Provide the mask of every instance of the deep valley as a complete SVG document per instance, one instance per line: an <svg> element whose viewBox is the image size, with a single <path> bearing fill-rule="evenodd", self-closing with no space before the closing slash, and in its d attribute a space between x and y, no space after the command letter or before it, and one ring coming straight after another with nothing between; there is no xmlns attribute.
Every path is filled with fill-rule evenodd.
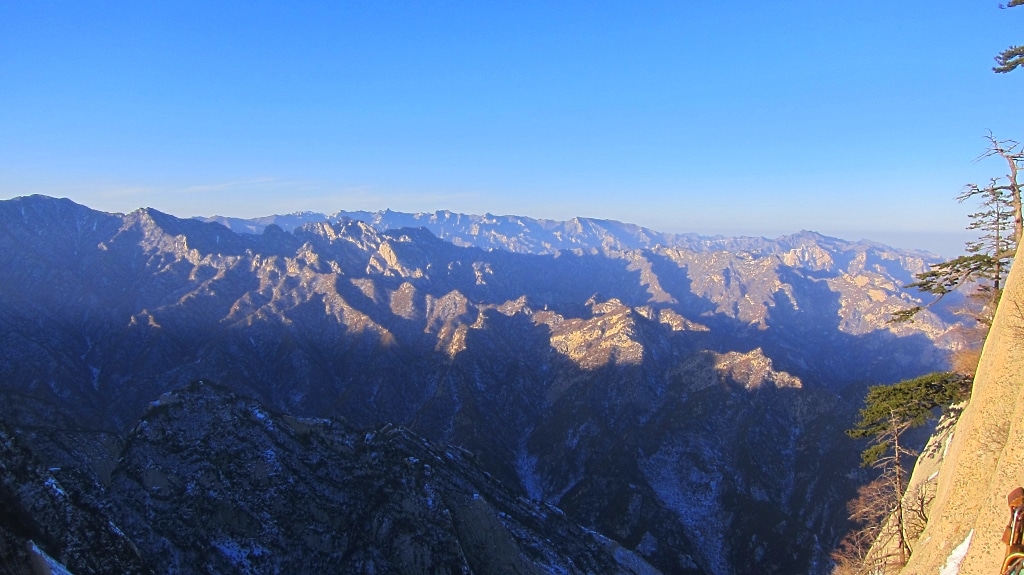
<svg viewBox="0 0 1024 575"><path fill-rule="evenodd" d="M961 345L952 314L924 312L915 323L889 324L890 314L919 300L904 288L935 256L803 232L773 240L664 234L613 221L581 219L559 222L489 215L368 213L297 214L259 220L181 219L149 209L113 215L60 199L34 196L0 202L0 417L3 436L0 543L9 573L30 573L32 557L46 557L76 574L104 572L114 557L121 572L310 572L324 569L360 573L825 573L830 551L846 529L845 504L862 481L857 444L845 436L867 387L944 368L948 352Z"/></svg>

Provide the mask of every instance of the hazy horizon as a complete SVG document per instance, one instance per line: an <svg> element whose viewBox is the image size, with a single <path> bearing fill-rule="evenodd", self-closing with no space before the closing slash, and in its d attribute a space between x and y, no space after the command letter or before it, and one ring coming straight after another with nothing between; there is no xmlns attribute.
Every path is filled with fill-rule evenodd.
<svg viewBox="0 0 1024 575"><path fill-rule="evenodd" d="M558 221L578 216L618 220L665 232L774 237L806 229L845 239L865 239L952 256L962 252L971 206L954 201L964 184L1002 176L1006 170L994 160L977 161L990 129L997 138L1024 138L1024 120L1000 103L1024 87L1024 73L993 74L993 56L1020 40L1024 9L1000 10L997 2L863 3L832 5L802 0L769 5L746 1L704 5L664 2L637 5L522 2L511 6L358 2L305 6L181 3L172 6L83 2L50 4L8 3L0 7L0 106L9 111L0 118L0 199L37 193L65 197L103 211L126 212L146 205L181 217L223 215L248 218L295 211L380 210L512 214Z"/></svg>
<svg viewBox="0 0 1024 575"><path fill-rule="evenodd" d="M772 240L806 231L853 242L864 240L883 244L896 248L929 251L938 256L945 257L954 257L963 251L963 243L959 236L972 237L967 233L933 234L930 244L950 246L950 253L945 253L915 245L913 241L921 239L922 235L912 233L902 237L898 234L890 234L889 238L871 237L856 237L832 234L813 229L781 230L776 233L758 234L733 234L687 230L665 230L613 218L591 218L587 216L573 216L578 217L617 222L630 225L635 225L657 232L675 234L685 234L692 233L709 237L763 237ZM255 220L277 216L285 216L309 213L328 217L341 212L359 212L376 213L388 210L415 215L448 212L471 216L484 216L507 217L564 222L574 218L559 219L534 217L528 214L497 214L492 212L472 213L441 209L428 211L406 212L389 208L356 210L344 208L326 211L308 210L289 211L264 214L258 216L244 217L228 213L185 215L172 213L149 206L141 206L135 209L151 208L179 218L235 218L245 220ZM135 210L103 210L87 204L82 204L90 208L109 213L129 213ZM63 199L75 200L61 196L53 196Z"/></svg>

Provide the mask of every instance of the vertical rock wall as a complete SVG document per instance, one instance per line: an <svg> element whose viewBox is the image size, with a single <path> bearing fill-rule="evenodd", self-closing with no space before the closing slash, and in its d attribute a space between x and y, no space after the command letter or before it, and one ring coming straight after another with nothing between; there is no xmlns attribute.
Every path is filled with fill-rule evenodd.
<svg viewBox="0 0 1024 575"><path fill-rule="evenodd" d="M999 573L1004 552L1001 536L1008 517L1006 494L1015 487L1024 484L1024 265L1016 265L1012 269L978 368L971 401L958 423L939 473L936 495L929 517L929 522L902 574L957 575L991 575Z"/></svg>

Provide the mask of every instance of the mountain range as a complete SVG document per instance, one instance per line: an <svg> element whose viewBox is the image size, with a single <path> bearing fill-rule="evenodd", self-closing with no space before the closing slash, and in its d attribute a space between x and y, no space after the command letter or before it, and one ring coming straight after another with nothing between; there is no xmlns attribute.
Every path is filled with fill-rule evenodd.
<svg viewBox="0 0 1024 575"><path fill-rule="evenodd" d="M351 572L824 573L829 552L846 527L845 504L864 477L857 470L858 445L845 438L866 385L891 382L945 367L947 353L961 345L954 314L926 311L912 324L889 324L890 314L920 301L903 287L936 258L928 253L801 233L772 240L664 234L618 222L577 218L564 223L510 216L344 212L243 219L182 219L150 209L112 215L54 197L34 196L0 201L0 413L8 449L1 496L9 505L0 542L28 562L34 557L84 573L105 553L141 571L224 572L303 571L330 564ZM34 510L76 515L108 536L91 555ZM55 486L77 505L62 507Z"/></svg>

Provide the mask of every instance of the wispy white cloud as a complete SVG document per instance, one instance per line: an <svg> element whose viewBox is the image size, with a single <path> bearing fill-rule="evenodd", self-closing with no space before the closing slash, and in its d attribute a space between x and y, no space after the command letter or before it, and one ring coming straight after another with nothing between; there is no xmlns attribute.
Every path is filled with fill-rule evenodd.
<svg viewBox="0 0 1024 575"><path fill-rule="evenodd" d="M256 187L277 186L288 183L275 178L267 177L256 178L214 183L205 183L189 185L173 191L178 193L191 194L197 194L228 191L242 189L247 189Z"/></svg>

